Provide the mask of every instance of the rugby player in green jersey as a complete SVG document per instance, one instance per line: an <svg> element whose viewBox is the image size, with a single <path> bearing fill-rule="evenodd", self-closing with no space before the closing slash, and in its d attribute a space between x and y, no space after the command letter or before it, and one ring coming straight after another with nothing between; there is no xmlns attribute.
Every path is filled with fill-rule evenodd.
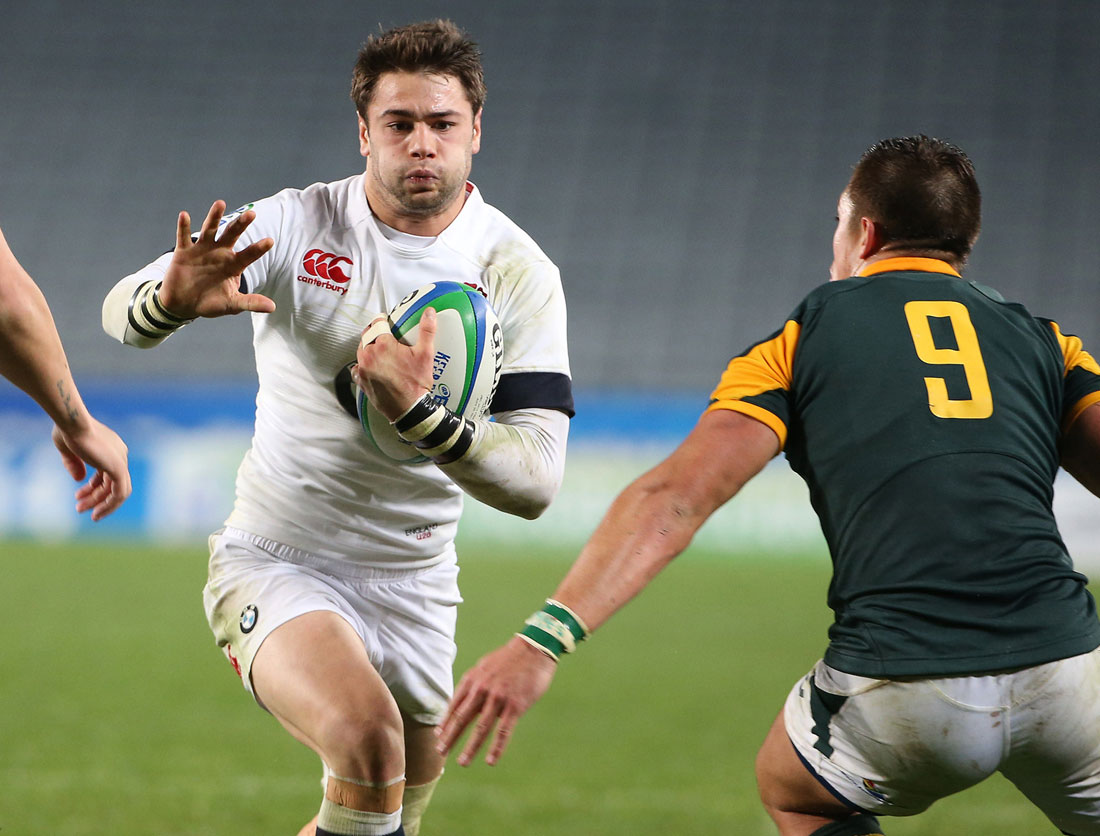
<svg viewBox="0 0 1100 836"><path fill-rule="evenodd" d="M877 815L912 815L1000 770L1067 835L1100 834L1100 622L1084 576L1074 571L1052 514L1052 486L1059 464L1100 496L1100 368L1077 339L960 274L980 228L980 193L969 158L949 143L921 136L885 140L863 154L839 200L830 282L810 292L778 331L731 361L696 427L675 453L621 493L553 597L508 644L485 657L462 679L440 731L440 750L449 751L467 725L476 724L458 762L467 765L492 733L487 761L499 760L517 720L550 685L558 657L601 625L687 546L698 527L781 450L808 485L834 564L827 600L835 615L825 656L792 690L756 759L761 800L783 836L853 836L882 833Z"/></svg>

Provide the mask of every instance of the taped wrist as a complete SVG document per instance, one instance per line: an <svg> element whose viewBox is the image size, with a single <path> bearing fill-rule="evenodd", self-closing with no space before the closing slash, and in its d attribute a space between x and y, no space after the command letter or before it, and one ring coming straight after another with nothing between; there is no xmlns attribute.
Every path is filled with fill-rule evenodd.
<svg viewBox="0 0 1100 836"><path fill-rule="evenodd" d="M427 457L438 464L445 464L458 460L469 451L474 439L475 429L474 424L465 418L456 414L434 400L429 392L392 423L400 437L418 449Z"/></svg>
<svg viewBox="0 0 1100 836"><path fill-rule="evenodd" d="M545 606L526 620L524 629L515 634L520 638L535 648L557 661L563 653L574 652L577 643L586 639L590 632L579 616L563 604L552 599L547 599Z"/></svg>
<svg viewBox="0 0 1100 836"><path fill-rule="evenodd" d="M149 280L138 287L131 297L128 312L128 321L133 330L149 339L162 339L170 335L179 328L191 321L169 313L160 300L159 293L162 282Z"/></svg>

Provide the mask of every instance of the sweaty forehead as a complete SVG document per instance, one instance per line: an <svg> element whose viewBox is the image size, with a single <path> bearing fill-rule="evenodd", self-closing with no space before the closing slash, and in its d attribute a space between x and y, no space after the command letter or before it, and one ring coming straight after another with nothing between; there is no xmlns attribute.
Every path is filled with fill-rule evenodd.
<svg viewBox="0 0 1100 836"><path fill-rule="evenodd" d="M399 111L418 116L449 112L472 116L472 108L461 83L455 76L427 73L400 72L386 72L377 79L368 109L370 115L380 115L388 112Z"/></svg>

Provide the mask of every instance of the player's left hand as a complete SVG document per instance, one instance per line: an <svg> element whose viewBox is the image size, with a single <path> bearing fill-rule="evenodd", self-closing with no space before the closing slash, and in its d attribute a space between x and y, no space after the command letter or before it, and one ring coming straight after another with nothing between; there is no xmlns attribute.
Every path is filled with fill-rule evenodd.
<svg viewBox="0 0 1100 836"><path fill-rule="evenodd" d="M98 521L118 508L131 494L132 487L128 464L128 447L114 431L90 416L86 425L78 429L66 431L55 425L52 434L52 440L60 453L64 465L74 480L81 481L87 476L87 463L96 469L96 473L75 492L77 512L91 511L91 520Z"/></svg>
<svg viewBox="0 0 1100 836"><path fill-rule="evenodd" d="M376 409L392 422L399 417L426 393L432 390L432 363L434 355L434 341L437 328L436 311L426 307L419 324L417 344L411 346L405 345L391 335L385 316L376 318L364 332L357 353L357 365L352 371L353 378Z"/></svg>
<svg viewBox="0 0 1100 836"><path fill-rule="evenodd" d="M517 721L549 688L557 668L556 662L517 637L513 637L506 645L485 656L463 676L449 705L447 713L437 731L439 739L438 751L444 756L451 750L466 728L476 719L477 723L457 761L464 767L471 763L496 725L495 735L486 757L488 765L495 765L504 753Z"/></svg>

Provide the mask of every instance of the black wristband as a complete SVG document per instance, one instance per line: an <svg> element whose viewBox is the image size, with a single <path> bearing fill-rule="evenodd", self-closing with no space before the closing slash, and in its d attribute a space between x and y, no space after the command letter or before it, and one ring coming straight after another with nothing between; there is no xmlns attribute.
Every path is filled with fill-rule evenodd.
<svg viewBox="0 0 1100 836"><path fill-rule="evenodd" d="M393 423L400 437L424 453L429 459L438 464L446 464L457 460L468 452L474 440L474 425L462 416L457 415L433 399L430 394L426 394Z"/></svg>

